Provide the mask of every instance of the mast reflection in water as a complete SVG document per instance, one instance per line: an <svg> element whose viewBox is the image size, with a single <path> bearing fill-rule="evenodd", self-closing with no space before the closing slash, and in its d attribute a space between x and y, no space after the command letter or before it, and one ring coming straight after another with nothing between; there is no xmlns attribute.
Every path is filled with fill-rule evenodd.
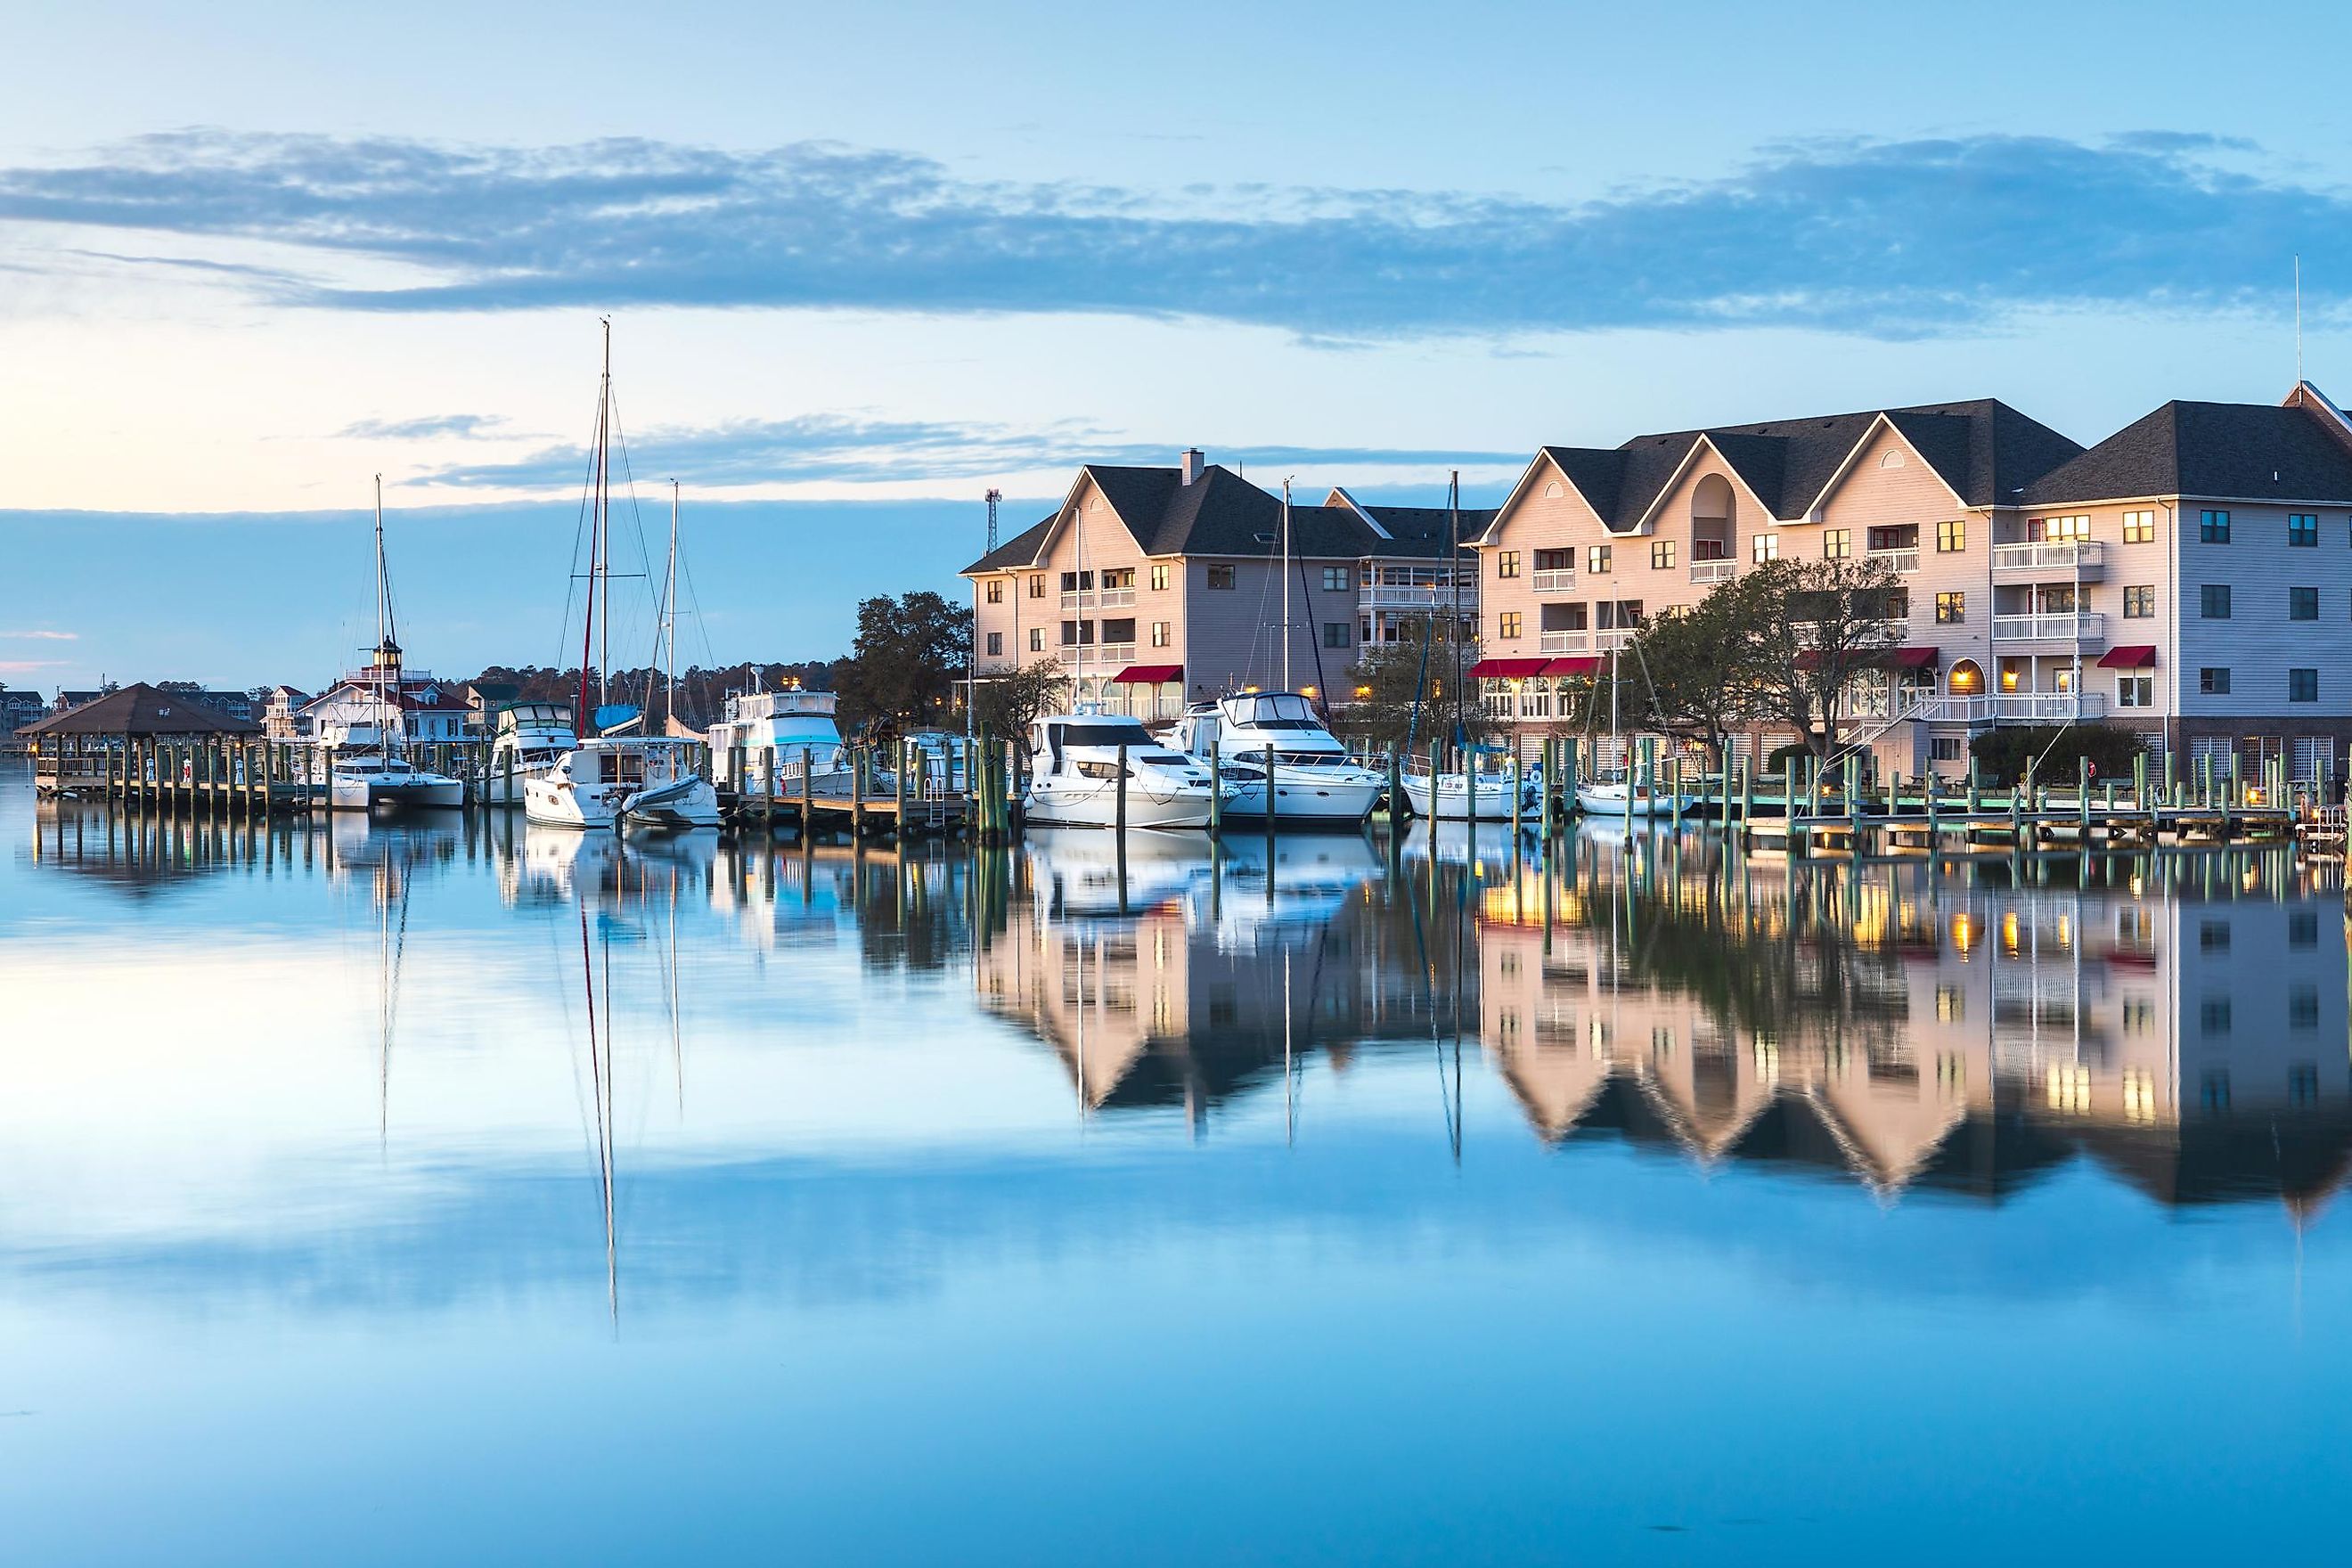
<svg viewBox="0 0 2352 1568"><path fill-rule="evenodd" d="M1745 857L1703 836L1576 835L1546 865L1495 830L1277 839L1041 834L1013 851L532 833L520 820L222 825L36 805L22 774L0 775L0 1504L26 1561L257 1561L793 1555L817 1561L1306 1561L1618 1559L1965 1561L2031 1537L2047 1557L2237 1560L2331 1542L2352 1369L2325 1349L2352 1333L2352 1257L2326 1205L2352 1157L2345 919L2336 871L2285 851L1865 865ZM1283 1463L1222 1470L1214 1507L1168 1523L1162 1451L1213 1452L1285 1434Z"/></svg>

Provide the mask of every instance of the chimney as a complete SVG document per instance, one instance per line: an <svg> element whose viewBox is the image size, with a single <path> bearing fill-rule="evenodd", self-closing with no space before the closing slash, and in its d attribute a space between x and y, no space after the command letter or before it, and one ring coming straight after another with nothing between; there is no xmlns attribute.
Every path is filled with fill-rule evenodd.
<svg viewBox="0 0 2352 1568"><path fill-rule="evenodd" d="M1186 486L1193 484L1202 477L1204 470L1204 456L1200 448L1188 448L1181 454L1180 464L1181 483Z"/></svg>

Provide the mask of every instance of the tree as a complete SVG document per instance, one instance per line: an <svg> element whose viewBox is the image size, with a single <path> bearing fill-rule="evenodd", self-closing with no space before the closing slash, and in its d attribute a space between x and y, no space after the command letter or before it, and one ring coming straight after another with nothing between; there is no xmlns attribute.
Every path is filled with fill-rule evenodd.
<svg viewBox="0 0 2352 1568"><path fill-rule="evenodd" d="M885 595L861 601L852 654L839 669L837 686L845 717L885 734L897 734L937 721L950 711L969 662L971 613L929 590L918 590L896 599Z"/></svg>
<svg viewBox="0 0 2352 1568"><path fill-rule="evenodd" d="M1619 694L1625 728L1651 730L1706 747L1710 767L1722 767L1731 732L1741 721L1756 716L1769 679L1762 664L1767 639L1759 634L1773 608L1769 574L1753 574L1716 585L1697 605L1680 614L1656 616L1644 624L1620 667L1630 661L1639 674L1622 681Z"/></svg>
<svg viewBox="0 0 2352 1568"><path fill-rule="evenodd" d="M1340 715L1347 732L1379 748L1425 747L1433 741L1452 741L1457 709L1467 739L1476 741L1493 729L1479 700L1475 681L1465 674L1456 684L1457 647L1446 624L1413 620L1402 626L1397 641L1369 646L1354 668L1355 700ZM1458 646L1459 668L1465 672L1479 659L1476 639L1465 636Z"/></svg>
<svg viewBox="0 0 2352 1568"><path fill-rule="evenodd" d="M1042 660L980 679L976 689L974 714L976 724L992 736L1021 741L1034 720L1061 707L1067 698L1068 675L1056 658Z"/></svg>
<svg viewBox="0 0 2352 1568"><path fill-rule="evenodd" d="M1834 752L1864 678L1888 669L1907 614L1907 596L1887 563L1866 558L1768 563L1747 575L1753 601L1759 714L1790 723L1818 758Z"/></svg>

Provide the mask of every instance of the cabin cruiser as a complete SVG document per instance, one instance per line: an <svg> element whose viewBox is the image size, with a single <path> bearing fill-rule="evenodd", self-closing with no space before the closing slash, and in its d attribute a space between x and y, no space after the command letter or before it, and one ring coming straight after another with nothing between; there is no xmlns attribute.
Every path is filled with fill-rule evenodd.
<svg viewBox="0 0 2352 1568"><path fill-rule="evenodd" d="M1126 748L1126 824L1133 827L1198 828L1209 826L1212 799L1219 786L1202 763L1158 742L1135 719L1108 714L1076 714L1043 717L1030 726L1030 784L1024 802L1027 822L1036 826L1112 826L1118 825L1121 747Z"/></svg>
<svg viewBox="0 0 2352 1568"><path fill-rule="evenodd" d="M716 792L696 769L697 742L685 739L623 735L587 739L525 784L526 819L535 825L588 830L607 830L638 826L692 828L719 826L720 816Z"/></svg>
<svg viewBox="0 0 2352 1568"><path fill-rule="evenodd" d="M503 807L523 805L526 781L545 773L578 742L570 704L549 701L517 701L499 709L483 784L485 803Z"/></svg>
<svg viewBox="0 0 2352 1568"><path fill-rule="evenodd" d="M1265 748L1274 748L1273 815L1277 824L1358 827L1370 816L1385 785L1381 775L1352 762L1302 694L1278 692L1242 694L1191 706L1175 726L1178 747L1203 762L1213 754L1227 782L1238 784L1225 807L1226 816L1263 819L1268 813Z"/></svg>
<svg viewBox="0 0 2352 1568"><path fill-rule="evenodd" d="M708 730L715 784L757 799L766 793L772 767L777 798L798 798L805 770L808 795L819 798L848 798L853 793L852 753L836 726L836 695L831 692L790 689L730 694L723 720ZM895 780L887 775L868 775L869 794L888 795L895 791Z"/></svg>
<svg viewBox="0 0 2352 1568"><path fill-rule="evenodd" d="M1517 759L1505 749L1474 748L1463 771L1437 773L1405 773L1400 782L1415 815L1434 821L1510 821L1516 813L1529 819L1540 813L1543 787L1540 764L1522 768Z"/></svg>
<svg viewBox="0 0 2352 1568"><path fill-rule="evenodd" d="M395 751L381 750L335 756L328 784L330 807L340 812L415 809L458 809L464 805L464 784L458 780L415 766Z"/></svg>

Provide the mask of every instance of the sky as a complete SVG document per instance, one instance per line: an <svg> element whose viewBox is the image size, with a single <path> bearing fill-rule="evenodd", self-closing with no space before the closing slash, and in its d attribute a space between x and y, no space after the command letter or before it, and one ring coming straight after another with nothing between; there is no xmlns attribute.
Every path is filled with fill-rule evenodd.
<svg viewBox="0 0 2352 1568"><path fill-rule="evenodd" d="M2352 46L2341 9L2282 4L2257 27L2217 27L2210 6L1980 5L1959 22L1860 5L1683 7L1669 28L1638 8L1516 5L1125 7L688 4L486 9L417 0L392 27L338 8L229 0L205 8L97 1L11 18L17 73L0 111L0 681L46 689L112 678L316 685L369 640L371 486L381 472L403 640L415 662L449 674L560 658L604 315L637 519L659 534L674 478L699 615L679 637L685 659L822 658L845 649L859 597L958 583L984 542L983 491L1004 491L1008 533L1049 510L1082 461L1167 462L1189 444L1262 481L1425 501L1459 468L1469 500L1497 498L1538 443L1612 445L1642 431L1994 395L2087 443L2172 397L2274 402L2296 374L2293 269L2302 257L2304 363L2321 387L2341 387L2352 273L2352 107L2292 68Z"/></svg>

